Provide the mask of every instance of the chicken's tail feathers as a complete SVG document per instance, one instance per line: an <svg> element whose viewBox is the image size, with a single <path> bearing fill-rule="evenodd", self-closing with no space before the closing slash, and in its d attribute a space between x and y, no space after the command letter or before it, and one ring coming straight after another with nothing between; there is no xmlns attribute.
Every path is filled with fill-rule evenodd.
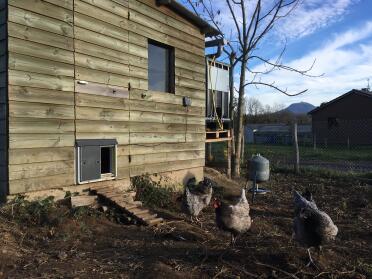
<svg viewBox="0 0 372 279"><path fill-rule="evenodd" d="M244 186L241 191L241 196L240 200L246 202L248 202L246 196L246 190Z"/></svg>

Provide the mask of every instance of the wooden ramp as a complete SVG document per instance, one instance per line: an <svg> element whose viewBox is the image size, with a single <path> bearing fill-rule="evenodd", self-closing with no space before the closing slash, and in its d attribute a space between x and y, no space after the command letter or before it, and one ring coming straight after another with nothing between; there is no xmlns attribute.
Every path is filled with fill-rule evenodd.
<svg viewBox="0 0 372 279"><path fill-rule="evenodd" d="M109 186L103 187L91 186L90 191L106 202L115 206L119 208L137 220L142 224L150 226L154 226L159 224L165 221L161 218L157 217L157 214L144 207L140 201L133 201L136 194L134 191L125 191L116 187Z"/></svg>

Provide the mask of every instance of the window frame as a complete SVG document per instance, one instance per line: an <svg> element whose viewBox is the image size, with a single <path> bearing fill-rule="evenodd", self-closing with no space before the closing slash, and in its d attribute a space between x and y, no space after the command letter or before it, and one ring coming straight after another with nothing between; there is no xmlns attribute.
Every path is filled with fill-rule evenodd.
<svg viewBox="0 0 372 279"><path fill-rule="evenodd" d="M150 91L154 91L166 93L175 94L175 48L172 46L161 43L152 39L148 39L148 90ZM167 87L167 91L159 91L150 89L150 66L149 68L150 60L150 53L149 55L150 50L149 45L152 45L158 47L163 48L168 50L168 77L167 75L168 80Z"/></svg>

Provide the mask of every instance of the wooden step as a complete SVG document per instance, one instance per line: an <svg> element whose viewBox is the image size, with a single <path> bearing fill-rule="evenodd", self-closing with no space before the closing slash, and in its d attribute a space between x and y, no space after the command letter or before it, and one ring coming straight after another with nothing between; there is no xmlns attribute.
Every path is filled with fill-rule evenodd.
<svg viewBox="0 0 372 279"><path fill-rule="evenodd" d="M145 222L146 224L150 226L154 226L159 224L163 222L164 220L164 219L159 217L159 218L152 219Z"/></svg>
<svg viewBox="0 0 372 279"><path fill-rule="evenodd" d="M147 209L143 209L145 208L136 207L138 208L134 208L130 210L131 213L137 216L138 216L145 213L148 213L151 212Z"/></svg>
<svg viewBox="0 0 372 279"><path fill-rule="evenodd" d="M157 216L157 214L149 214L145 215L142 215L138 216L139 218L146 222L150 220L152 220L156 218Z"/></svg>

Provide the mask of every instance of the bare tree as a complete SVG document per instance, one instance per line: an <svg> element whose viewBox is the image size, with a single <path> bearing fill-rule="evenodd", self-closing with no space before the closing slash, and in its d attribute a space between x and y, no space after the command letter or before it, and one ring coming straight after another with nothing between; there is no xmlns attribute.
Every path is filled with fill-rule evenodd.
<svg viewBox="0 0 372 279"><path fill-rule="evenodd" d="M232 176L240 176L240 169L242 144L241 143L243 127L244 101L245 90L247 86L265 86L273 89L288 96L294 96L306 92L307 90L290 94L287 89L281 88L274 83L263 82L259 75L264 75L276 70L285 70L308 76L315 62L308 69L302 70L296 69L282 63L282 57L285 50L285 46L275 61L259 56L257 51L264 40L279 20L288 16L297 6L301 0L275 0L271 1L253 0L225 0L226 12L224 10L223 17L228 13L232 21L232 25L230 32L222 32L224 22L221 16L221 11L216 8L216 1L210 0L183 0L189 4L198 15L203 17L216 27L224 35L220 35L229 41L224 50L225 54L233 61L232 68L239 71L239 81L236 89L238 96L238 100L235 121L235 152ZM262 62L265 66L265 70L254 70L251 63L255 61ZM265 6L261 3L265 1Z"/></svg>
<svg viewBox="0 0 372 279"><path fill-rule="evenodd" d="M262 104L257 98L251 97L246 99L246 111L247 115L255 116L264 112L264 108Z"/></svg>

